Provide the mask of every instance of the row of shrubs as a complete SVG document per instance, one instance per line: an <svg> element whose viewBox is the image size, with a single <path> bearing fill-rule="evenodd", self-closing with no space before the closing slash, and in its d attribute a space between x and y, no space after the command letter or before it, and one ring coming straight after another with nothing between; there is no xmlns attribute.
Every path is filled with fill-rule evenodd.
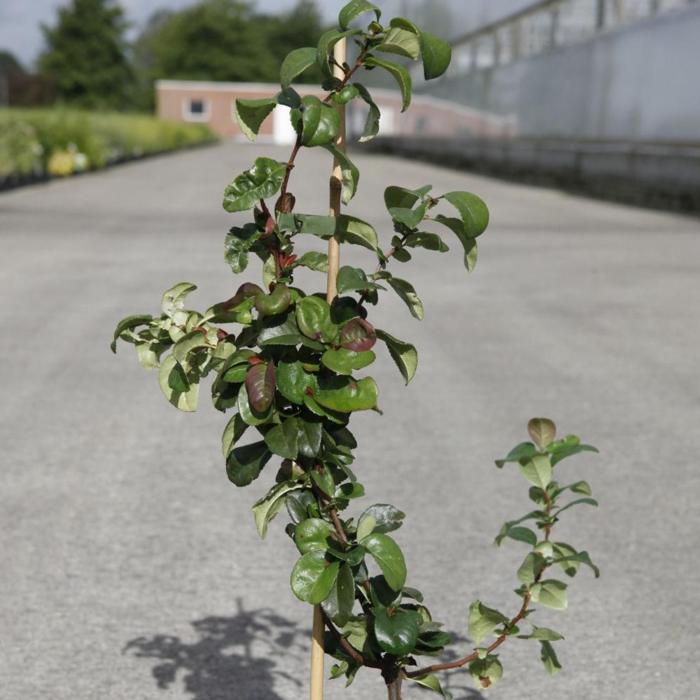
<svg viewBox="0 0 700 700"><path fill-rule="evenodd" d="M215 137L206 125L171 122L144 115L85 112L55 108L51 109L0 109L0 185L4 181L46 176L63 176L88 170L102 168L116 162L214 141Z"/></svg>

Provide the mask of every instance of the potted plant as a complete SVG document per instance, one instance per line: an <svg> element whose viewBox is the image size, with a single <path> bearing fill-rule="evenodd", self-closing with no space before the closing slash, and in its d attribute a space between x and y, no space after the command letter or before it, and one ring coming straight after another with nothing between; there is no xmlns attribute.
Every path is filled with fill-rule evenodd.
<svg viewBox="0 0 700 700"><path fill-rule="evenodd" d="M135 345L142 366L157 370L164 397L183 412L196 410L202 379L212 376L211 395L216 409L232 414L223 431L222 448L229 480L243 488L259 478L269 479L269 493L252 507L260 537L265 537L270 522L285 509L289 517L285 530L300 552L289 581L296 597L314 607L311 698L322 698L324 652L336 659L330 675L352 681L361 668L375 669L383 678L390 698L400 699L403 682L412 682L446 696L435 672L466 668L481 689L500 680L503 670L497 651L511 638L537 641L546 670L553 674L561 668L552 644L562 638L558 632L533 624L534 607L566 608L566 583L552 574L553 568L573 577L583 564L599 574L588 554L552 537L561 513L578 504L596 505L584 480L562 485L553 477L560 460L593 448L570 436L557 441L552 421L533 418L528 427L531 440L515 447L497 466L515 463L529 483L534 510L503 525L496 542L512 539L530 547L518 572L517 611L507 615L476 600L468 609L468 632L475 648L466 656L451 662L422 663L418 657L439 657L451 638L432 618L420 592L408 586L405 558L392 532L399 528L405 515L393 505L375 504L355 511L354 504L365 492L352 467L357 440L348 427L353 412L377 410L378 386L370 376L357 376L374 362L377 344L385 346L407 384L417 371L418 355L414 346L373 325L370 311L384 292L396 292L416 319L423 318L423 305L411 283L389 271L392 263L409 263L413 249L447 252L444 233L461 245L467 270L475 268L479 237L487 228L490 213L481 198L469 192L434 193L429 186L414 190L391 184L384 193L393 235L387 248L372 225L340 210L357 194L360 173L345 151L344 108L352 100L364 101L369 111L361 141L377 135L381 113L359 77L362 70L386 70L398 83L405 110L411 102L411 75L402 64L386 57L391 54L422 61L426 80L442 76L451 61L450 45L399 16L383 24L380 9L366 0L354 0L341 9L338 28L323 34L317 47L302 47L289 54L281 68L281 91L267 99L236 101L236 113L242 129L252 139L277 105L289 106L297 140L287 162L262 157L226 187L223 205L228 212L252 211L251 223L231 228L225 240L225 256L234 273L242 274L254 257L262 263L262 283L244 282L230 298L201 312L186 307L186 297L197 288L192 283L179 283L164 293L160 315L127 316L116 328L112 349L120 339ZM333 156L329 215L302 214L291 188L295 160L308 148L324 148ZM302 96L291 86L297 77L316 64L323 70L325 98ZM340 244L363 246L374 258L374 271L339 264ZM326 274L326 290L307 292L295 286L294 275L300 267ZM327 244L327 251L294 253L298 236L313 236ZM345 58L348 39L358 47L351 63ZM369 18L366 28L354 28L355 20Z"/></svg>

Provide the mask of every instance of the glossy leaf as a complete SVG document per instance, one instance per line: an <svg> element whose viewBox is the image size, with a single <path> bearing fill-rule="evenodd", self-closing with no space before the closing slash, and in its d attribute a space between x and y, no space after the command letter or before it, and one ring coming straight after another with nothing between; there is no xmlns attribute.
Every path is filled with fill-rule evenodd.
<svg viewBox="0 0 700 700"><path fill-rule="evenodd" d="M323 604L323 608L335 624L342 627L348 622L352 614L355 598L355 582L351 567L348 563L341 564L335 584L329 596Z"/></svg>
<svg viewBox="0 0 700 700"><path fill-rule="evenodd" d="M361 318L354 318L343 326L340 332L340 343L342 348L356 352L364 352L368 351L376 344L376 340L378 336L377 332L369 322Z"/></svg>
<svg viewBox="0 0 700 700"><path fill-rule="evenodd" d="M535 552L531 552L527 556L519 568L517 574L519 580L527 586L534 584L546 567L546 562L543 556Z"/></svg>
<svg viewBox="0 0 700 700"><path fill-rule="evenodd" d="M501 679L503 674L503 669L501 663L495 655L488 655L484 658L473 661L469 666L469 671L473 678L477 688L484 689L489 688Z"/></svg>
<svg viewBox="0 0 700 700"><path fill-rule="evenodd" d="M339 31L336 29L330 29L321 36L318 43L316 60L319 67L327 78L332 77L333 73L329 61L329 57L336 43L342 40L363 33L358 29L347 29L347 25L343 25L341 21L341 27L344 31Z"/></svg>
<svg viewBox="0 0 700 700"><path fill-rule="evenodd" d="M278 104L276 99L271 98L245 100L237 98L234 102L234 113L241 130L249 140L254 141L263 123Z"/></svg>
<svg viewBox="0 0 700 700"><path fill-rule="evenodd" d="M358 83L353 84L357 88L360 97L368 106L368 113L364 128L359 140L361 142L366 142L372 140L380 132L380 125L381 113L379 108L374 101L370 93L365 86Z"/></svg>
<svg viewBox="0 0 700 700"><path fill-rule="evenodd" d="M391 608L379 608L375 610L374 625L374 632L378 643L382 650L399 658L407 655L414 650L418 637L421 620L420 616L417 612Z"/></svg>
<svg viewBox="0 0 700 700"><path fill-rule="evenodd" d="M356 352L342 348L338 349L331 349L325 352L320 361L327 367L338 374L345 375L351 375L353 371L362 369L373 363L376 358L375 354L371 351L361 352Z"/></svg>
<svg viewBox="0 0 700 700"><path fill-rule="evenodd" d="M270 362L257 364L251 367L247 374L245 382L249 404L254 411L259 414L265 414L271 406L274 396L276 386L275 369L274 364Z"/></svg>
<svg viewBox="0 0 700 700"><path fill-rule="evenodd" d="M382 289L384 288L369 280L365 272L361 269L349 266L342 266L338 272L336 282L338 294L355 291L367 291L377 289Z"/></svg>
<svg viewBox="0 0 700 700"><path fill-rule="evenodd" d="M237 443L246 431L249 426L245 423L239 414L235 414L228 423L222 435L222 451L224 458L227 458Z"/></svg>
<svg viewBox="0 0 700 700"><path fill-rule="evenodd" d="M347 29L352 21L363 14L369 12L375 12L377 22L381 17L381 9L373 3L366 0L350 0L340 11L338 19L339 26L343 29Z"/></svg>
<svg viewBox="0 0 700 700"><path fill-rule="evenodd" d="M406 110L411 103L412 91L412 82L410 74L404 67L399 64L381 59L374 56L370 56L365 59L365 66L372 68L378 67L384 69L394 78L398 85L402 95L402 112Z"/></svg>
<svg viewBox="0 0 700 700"><path fill-rule="evenodd" d="M366 509L361 515L358 521L359 524L366 518L371 518L375 521L372 531L385 534L400 528L406 516L404 512L389 504L374 504Z"/></svg>
<svg viewBox="0 0 700 700"><path fill-rule="evenodd" d="M294 50L288 54L281 65L280 74L280 81L283 88L288 88L295 79L316 63L317 57L317 49L314 47L302 47Z"/></svg>
<svg viewBox="0 0 700 700"><path fill-rule="evenodd" d="M292 296L288 287L283 284L278 284L270 294L260 294L255 299L255 307L261 317L277 315L283 313L288 309L292 302Z"/></svg>
<svg viewBox="0 0 700 700"><path fill-rule="evenodd" d="M424 69L424 76L426 80L431 80L439 77L445 73L451 63L452 53L452 48L449 43L427 32L421 31L420 36L420 48Z"/></svg>
<svg viewBox="0 0 700 700"><path fill-rule="evenodd" d="M432 251L443 252L447 252L449 248L444 242L439 235L427 232L416 232L408 235L405 240L404 245L405 247L414 248L421 248Z"/></svg>
<svg viewBox="0 0 700 700"><path fill-rule="evenodd" d="M455 207L459 212L464 228L465 235L472 238L476 238L484 232L488 226L489 220L489 211L482 199L472 193L456 191L445 194L443 198Z"/></svg>
<svg viewBox="0 0 700 700"><path fill-rule="evenodd" d="M182 282L169 289L163 294L161 306L163 314L172 318L176 313L184 308L184 302L187 295L197 289L197 286L188 282Z"/></svg>
<svg viewBox="0 0 700 700"><path fill-rule="evenodd" d="M378 565L388 584L394 591L399 592L405 584L406 576L406 566L403 554L401 550L394 540L385 534L375 532L361 541L362 546L368 551Z"/></svg>
<svg viewBox="0 0 700 700"><path fill-rule="evenodd" d="M252 444L240 447L236 447L229 455L226 464L228 479L238 487L244 487L248 485L258 478L263 468L272 456L264 442L260 441Z"/></svg>
<svg viewBox="0 0 700 700"><path fill-rule="evenodd" d="M422 321L424 317L424 310L423 305L414 288L410 283L402 279L391 276L386 279L387 284L393 289L406 305L414 318Z"/></svg>
<svg viewBox="0 0 700 700"><path fill-rule="evenodd" d="M292 110L291 118L297 132L301 134L303 145L308 147L325 146L334 142L338 136L340 128L340 115L337 109L322 102L317 96L304 96L300 107L296 110Z"/></svg>
<svg viewBox="0 0 700 700"><path fill-rule="evenodd" d="M440 695L447 700L452 700L453 696L441 686L439 679L434 675L428 675L418 678L410 678L409 680Z"/></svg>
<svg viewBox="0 0 700 700"><path fill-rule="evenodd" d="M290 459L296 459L298 456L298 444L299 432L296 418L287 418L284 422L271 428L264 436L264 440L269 449L275 454L283 458Z"/></svg>
<svg viewBox="0 0 700 700"><path fill-rule="evenodd" d="M123 319L118 323L114 332L113 340L110 346L112 352L116 354L117 350L117 342L118 338L129 339L134 343L134 338L131 337L134 329L140 326L149 324L154 318L150 315L132 315Z"/></svg>
<svg viewBox="0 0 700 700"><path fill-rule="evenodd" d="M277 387L280 393L286 398L294 403L299 405L303 404L304 397L309 390L313 394L317 386L316 376L306 372L302 363L297 361L293 362L287 362L281 361L277 368Z"/></svg>
<svg viewBox="0 0 700 700"><path fill-rule="evenodd" d="M386 33L382 42L375 50L387 53L391 53L415 60L419 57L421 52L420 41L418 34L408 26L402 25L400 19L396 18L391 21L391 25Z"/></svg>
<svg viewBox="0 0 700 700"><path fill-rule="evenodd" d="M258 158L251 169L236 177L231 184L226 187L224 194L224 209L231 213L249 210L256 206L260 199L271 197L279 191L288 165L268 158Z"/></svg>
<svg viewBox="0 0 700 700"><path fill-rule="evenodd" d="M541 646L541 659L545 667L545 669L550 676L555 676L562 668L552 644L548 641L545 640L540 642Z"/></svg>
<svg viewBox="0 0 700 700"><path fill-rule="evenodd" d="M413 190L398 186L391 186L386 188L384 194L385 205L388 211L394 208L402 208L411 209L426 195L431 191L432 186L426 186L417 190Z"/></svg>
<svg viewBox="0 0 700 700"><path fill-rule="evenodd" d="M266 536L269 524L276 516L284 506L286 496L293 491L301 489L303 485L291 481L278 484L274 487L261 499L253 506L253 510L256 526L260 537L264 539Z"/></svg>
<svg viewBox="0 0 700 700"><path fill-rule="evenodd" d="M408 385L414 376L417 369L418 361L418 357L417 352L414 346L404 341L402 341L377 328L376 334L379 339L385 342L392 358Z"/></svg>
<svg viewBox="0 0 700 700"><path fill-rule="evenodd" d="M328 269L328 258L327 254L318 252L308 252L300 257L296 264L317 272L327 273Z"/></svg>
<svg viewBox="0 0 700 700"><path fill-rule="evenodd" d="M320 551L325 552L329 545L328 540L333 530L332 526L327 522L319 518L310 518L304 520L298 524L295 530L294 539L299 551L303 554L314 551Z"/></svg>
<svg viewBox="0 0 700 700"><path fill-rule="evenodd" d="M321 447L323 427L320 421L299 418L297 421L298 433L298 446L299 454L308 458L312 458L319 455Z"/></svg>
<svg viewBox="0 0 700 700"><path fill-rule="evenodd" d="M337 561L331 563L326 560L324 552L320 551L311 551L301 557L293 568L290 580L292 590L296 597L302 601L315 605L322 603L330 594L337 579L341 563Z"/></svg>
<svg viewBox="0 0 700 700"><path fill-rule="evenodd" d="M533 444L529 442L523 442L516 446L504 459L498 460L495 463L497 467L502 468L507 463L515 462L524 463L528 461L537 454L537 450Z"/></svg>
<svg viewBox="0 0 700 700"><path fill-rule="evenodd" d="M159 382L162 393L171 404L180 410L186 412L192 412L197 409L199 394L199 384L189 379L184 370L177 362L173 355L169 355L161 364L159 371Z"/></svg>
<svg viewBox="0 0 700 700"><path fill-rule="evenodd" d="M296 306L296 320L302 333L311 339L323 342L329 342L333 341L337 334L338 330L336 325L331 321L330 306L325 300L317 296L309 296L298 302Z"/></svg>
<svg viewBox="0 0 700 700"><path fill-rule="evenodd" d="M377 407L378 389L375 381L371 378L356 380L345 377L337 377L339 381L332 384L320 385L314 397L318 404L333 411L345 413L373 409Z"/></svg>
<svg viewBox="0 0 700 700"><path fill-rule="evenodd" d="M341 168L341 182L342 186L341 197L343 204L349 204L356 194L359 184L360 176L360 172L356 165L351 161L346 152L338 148L333 144L329 144L324 146L332 155Z"/></svg>

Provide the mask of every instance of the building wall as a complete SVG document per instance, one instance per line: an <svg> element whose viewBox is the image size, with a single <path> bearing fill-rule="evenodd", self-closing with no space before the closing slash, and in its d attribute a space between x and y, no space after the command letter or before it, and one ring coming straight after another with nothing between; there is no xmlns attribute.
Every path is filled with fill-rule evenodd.
<svg viewBox="0 0 700 700"><path fill-rule="evenodd" d="M633 24L621 29L601 34L587 42L560 48L507 65L471 71L465 75L447 78L428 89L430 94L458 102L483 113L510 120L519 136L537 138L542 137L655 141L700 141L700 94L696 73L700 64L700 5Z"/></svg>

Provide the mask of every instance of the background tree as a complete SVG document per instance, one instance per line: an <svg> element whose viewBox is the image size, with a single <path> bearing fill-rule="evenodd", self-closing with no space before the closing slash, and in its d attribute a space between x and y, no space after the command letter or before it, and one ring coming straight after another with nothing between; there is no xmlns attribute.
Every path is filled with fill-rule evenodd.
<svg viewBox="0 0 700 700"><path fill-rule="evenodd" d="M55 86L57 97L68 103L85 108L121 108L125 106L133 75L128 58L125 34L128 27L122 7L109 0L73 0L69 6L59 9L57 23L52 27L41 25L47 46L39 61L40 72L52 81Z"/></svg>
<svg viewBox="0 0 700 700"><path fill-rule="evenodd" d="M204 0L180 11L159 11L152 16L134 46L134 62L137 70L140 90L139 107L151 108L153 101L152 83L157 79L188 79L197 80L277 82L279 64L291 49L299 45L315 45L323 30L321 15L314 0L300 0L292 10L281 15L263 15L256 12L254 3L244 0ZM311 72L304 77L315 82L320 75Z"/></svg>

